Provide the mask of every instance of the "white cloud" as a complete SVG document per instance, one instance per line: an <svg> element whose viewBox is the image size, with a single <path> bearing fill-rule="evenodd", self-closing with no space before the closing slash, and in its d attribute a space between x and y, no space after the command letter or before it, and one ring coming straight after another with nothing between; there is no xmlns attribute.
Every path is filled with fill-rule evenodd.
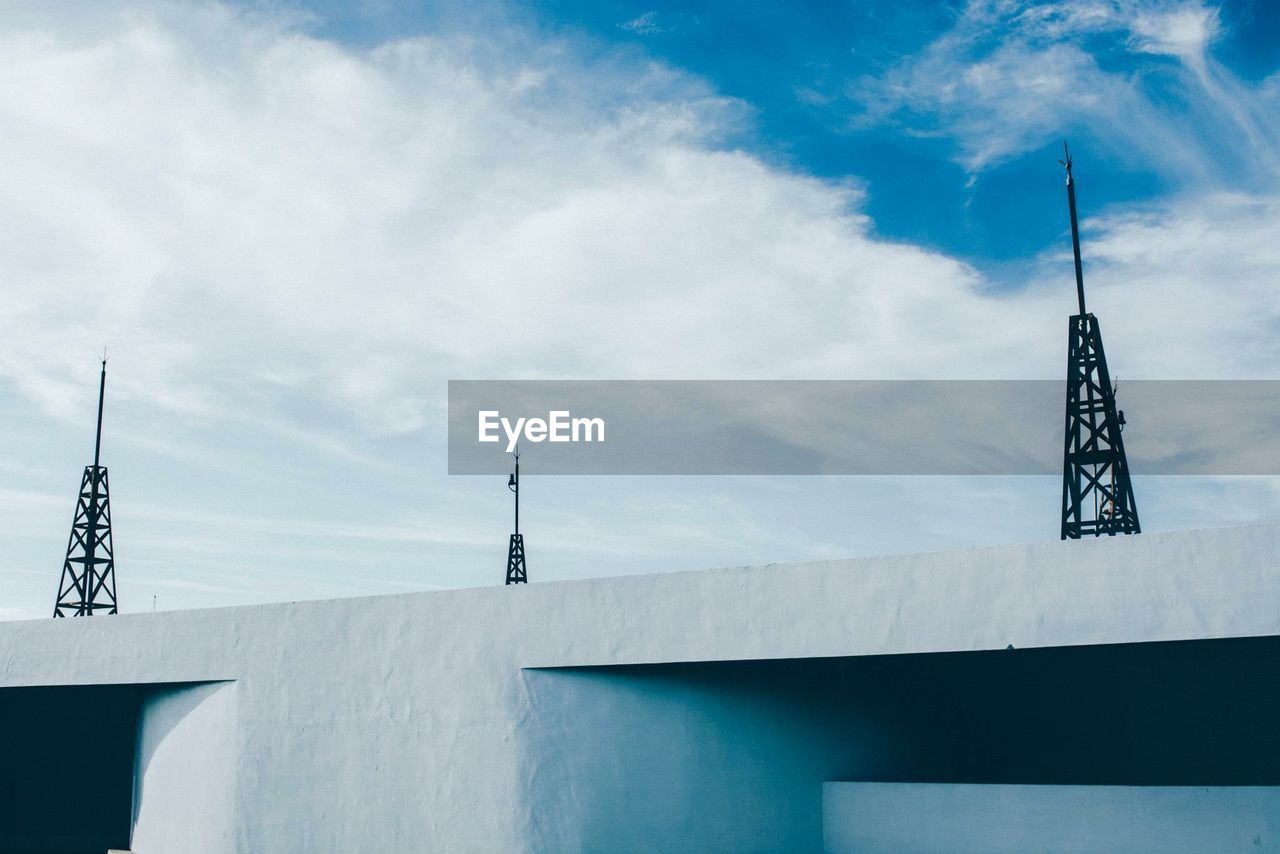
<svg viewBox="0 0 1280 854"><path fill-rule="evenodd" d="M1280 361L1280 294L1272 283L1280 271L1280 198L1216 194L1164 200L1158 208L1119 211L1089 222L1090 304L1113 327L1123 323L1124 332L1107 336L1112 363L1127 365L1121 372L1135 378L1277 378Z"/></svg>
<svg viewBox="0 0 1280 854"><path fill-rule="evenodd" d="M1140 9L1133 17L1130 27L1132 42L1135 49L1145 52L1169 55L1186 59L1193 62L1201 61L1208 47L1220 33L1220 18L1218 9L1205 7L1195 3L1188 3L1171 8L1163 9Z"/></svg>
<svg viewBox="0 0 1280 854"><path fill-rule="evenodd" d="M63 31L59 22L24 21L4 27L0 122L4 127L0 257L7 279L3 376L58 416L83 411L87 355L105 342L113 354L114 393L184 417L203 418L247 411L267 421L290 392L358 431L420 430L439 412L439 382L458 375L777 376L818 369L859 372L928 370L928 354L893 346L892 338L945 302L957 315L984 310L976 274L949 258L868 238L857 191L782 172L716 144L738 109L694 81L657 66L587 67L560 43L509 59L499 47L419 38L358 52L217 7L146 6ZM876 319L851 340L834 334L861 319Z"/></svg>
<svg viewBox="0 0 1280 854"><path fill-rule="evenodd" d="M981 276L955 259L870 237L857 190L780 171L717 143L738 109L693 80L654 66L587 67L562 43L511 60L498 46L415 38L362 52L306 37L282 25L212 7L146 6L129 14L105 15L67 35L59 26L6 26L0 70L0 122L5 126L0 253L8 284L2 374L58 416L82 411L88 393L86 352L106 342L114 353L113 390L122 397L184 418L252 418L274 432L327 426L362 433L408 433L438 422L444 379L488 376L709 377L990 375L989 365L1016 365L1028 348L1056 364L1056 348L1040 348L1035 331L1014 319L1039 310L1037 288L1013 298L990 295ZM1001 122L1022 129L973 154L985 163L1052 129L1052 105L1066 99L1085 112L1108 98L1109 77L1066 46L1033 55L1010 43L968 68L942 98L989 104ZM1073 62L1098 85L1078 87L1055 70Z"/></svg>

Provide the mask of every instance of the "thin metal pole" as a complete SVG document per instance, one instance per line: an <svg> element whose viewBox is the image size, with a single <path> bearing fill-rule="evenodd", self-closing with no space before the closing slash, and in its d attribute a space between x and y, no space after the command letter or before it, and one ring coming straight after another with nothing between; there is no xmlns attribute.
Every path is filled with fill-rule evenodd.
<svg viewBox="0 0 1280 854"><path fill-rule="evenodd" d="M97 417L97 424L95 444L94 469L98 468L100 459L100 453L105 385L105 372L106 360L104 357L102 364L100 382L100 390Z"/></svg>
<svg viewBox="0 0 1280 854"><path fill-rule="evenodd" d="M82 575L82 613L92 616L95 590L96 555L98 519L99 514L98 499L99 468L103 409L105 390L105 371L106 361L105 356L102 362L96 432L94 464L90 474L90 498L86 518L84 571Z"/></svg>
<svg viewBox="0 0 1280 854"><path fill-rule="evenodd" d="M1081 317L1086 314L1081 255L1074 184L1072 172L1072 158L1064 140L1064 152L1065 160L1061 161L1066 169L1066 186L1068 198L1076 280L1079 311Z"/></svg>
<svg viewBox="0 0 1280 854"><path fill-rule="evenodd" d="M514 494L514 529L510 539L507 566L506 584L527 583L527 577L522 536L519 531L519 449L517 445L513 453L515 463L514 470L508 481L508 487Z"/></svg>

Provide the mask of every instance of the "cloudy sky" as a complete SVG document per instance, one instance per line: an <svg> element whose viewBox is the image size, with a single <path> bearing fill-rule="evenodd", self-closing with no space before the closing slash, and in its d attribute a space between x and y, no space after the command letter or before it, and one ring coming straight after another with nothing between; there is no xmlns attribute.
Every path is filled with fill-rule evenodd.
<svg viewBox="0 0 1280 854"><path fill-rule="evenodd" d="M1066 319L1075 307L1059 148L1068 136L1076 156L1090 305L1101 319L1113 372L1123 379L1280 378L1280 9L1262 0L1223 3L1079 0L1061 2L684 4L616 0L521 2L14 2L0 3L0 620L50 614L81 471L91 461L98 353L110 351L103 462L110 467L121 609L139 611L502 583L510 504L502 479L447 476L443 431L448 379L704 379L1057 378L1064 373ZM1055 539L1059 482L1053 478L541 478L524 483L530 578L539 580ZM1280 481L1141 477L1134 486L1148 531L1280 518Z"/></svg>

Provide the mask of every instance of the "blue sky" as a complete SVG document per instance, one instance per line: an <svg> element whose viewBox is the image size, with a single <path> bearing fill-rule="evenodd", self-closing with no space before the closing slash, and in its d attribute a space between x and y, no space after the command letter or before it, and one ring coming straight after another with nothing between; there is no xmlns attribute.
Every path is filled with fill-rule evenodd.
<svg viewBox="0 0 1280 854"><path fill-rule="evenodd" d="M446 381L467 378L1050 378L1060 376L1073 290L1058 147L1067 136L1076 154L1091 309L1101 317L1113 370L1123 378L1276 378L1280 354L1280 20L1270 4L1100 0L926 4L400 3L126 1L12 6L0 11L0 413L0 619L44 617L51 608L81 467L89 461L98 352L111 350L104 461L111 469L123 608L188 607L500 583L509 506L504 483L446 476L443 431ZM528 478L524 510L533 580L1054 539L1058 483L1053 478ZM1272 479L1143 478L1135 486L1148 531L1280 517L1280 486Z"/></svg>
<svg viewBox="0 0 1280 854"><path fill-rule="evenodd" d="M1053 170L1062 137L1072 137L1083 154L1091 205L1130 203L1184 189L1188 179L1148 159L1118 156L1107 133L1064 101L1060 120L1040 129L1026 145L974 170L933 110L902 109L882 120L869 120L861 94L946 39L966 17L966 3L821 2L788 4L609 2L554 1L534 4L500 3L313 3L294 7L315 16L310 26L317 34L366 46L414 32L481 31L490 26L520 26L551 38L569 39L588 55L666 63L704 79L718 93L743 101L744 122L727 141L781 166L833 180L848 179L865 184L868 194L864 208L882 236L928 245L997 270L1045 248L1062 230L1059 192L1043 175ZM1124 21L1148 10L1176 9L1180 4L1099 3L971 4L1003 9L956 53L977 62L1015 40L1037 47L1076 45L1110 75L1131 78L1139 89L1173 109L1199 95L1182 87L1178 57L1136 50ZM1213 13L1211 57L1240 82L1260 84L1280 66L1280 11L1273 3L1248 1L1190 8ZM1029 9L1066 19L1072 7L1107 9L1115 18L1105 25L1046 35L1024 32ZM1252 173L1227 167L1220 182L1247 189Z"/></svg>

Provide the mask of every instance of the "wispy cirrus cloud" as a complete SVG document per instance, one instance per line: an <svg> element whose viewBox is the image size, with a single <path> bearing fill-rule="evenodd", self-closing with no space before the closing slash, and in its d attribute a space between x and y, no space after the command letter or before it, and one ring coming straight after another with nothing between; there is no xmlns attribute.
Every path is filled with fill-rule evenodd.
<svg viewBox="0 0 1280 854"><path fill-rule="evenodd" d="M620 29L638 36L653 36L671 33L686 33L700 25L700 19L697 15L649 10L618 25Z"/></svg>
<svg viewBox="0 0 1280 854"><path fill-rule="evenodd" d="M1218 8L1193 0L1063 0L1057 2L970 0L950 30L879 77L865 77L849 87L848 96L859 108L853 122L861 126L895 123L908 132L949 137L958 144L957 161L974 174L1060 138L1071 129L1084 132L1118 156L1158 172L1178 186L1255 186L1264 179L1271 188L1280 176L1280 130L1274 81L1247 84L1214 58L1211 49L1223 30Z"/></svg>

